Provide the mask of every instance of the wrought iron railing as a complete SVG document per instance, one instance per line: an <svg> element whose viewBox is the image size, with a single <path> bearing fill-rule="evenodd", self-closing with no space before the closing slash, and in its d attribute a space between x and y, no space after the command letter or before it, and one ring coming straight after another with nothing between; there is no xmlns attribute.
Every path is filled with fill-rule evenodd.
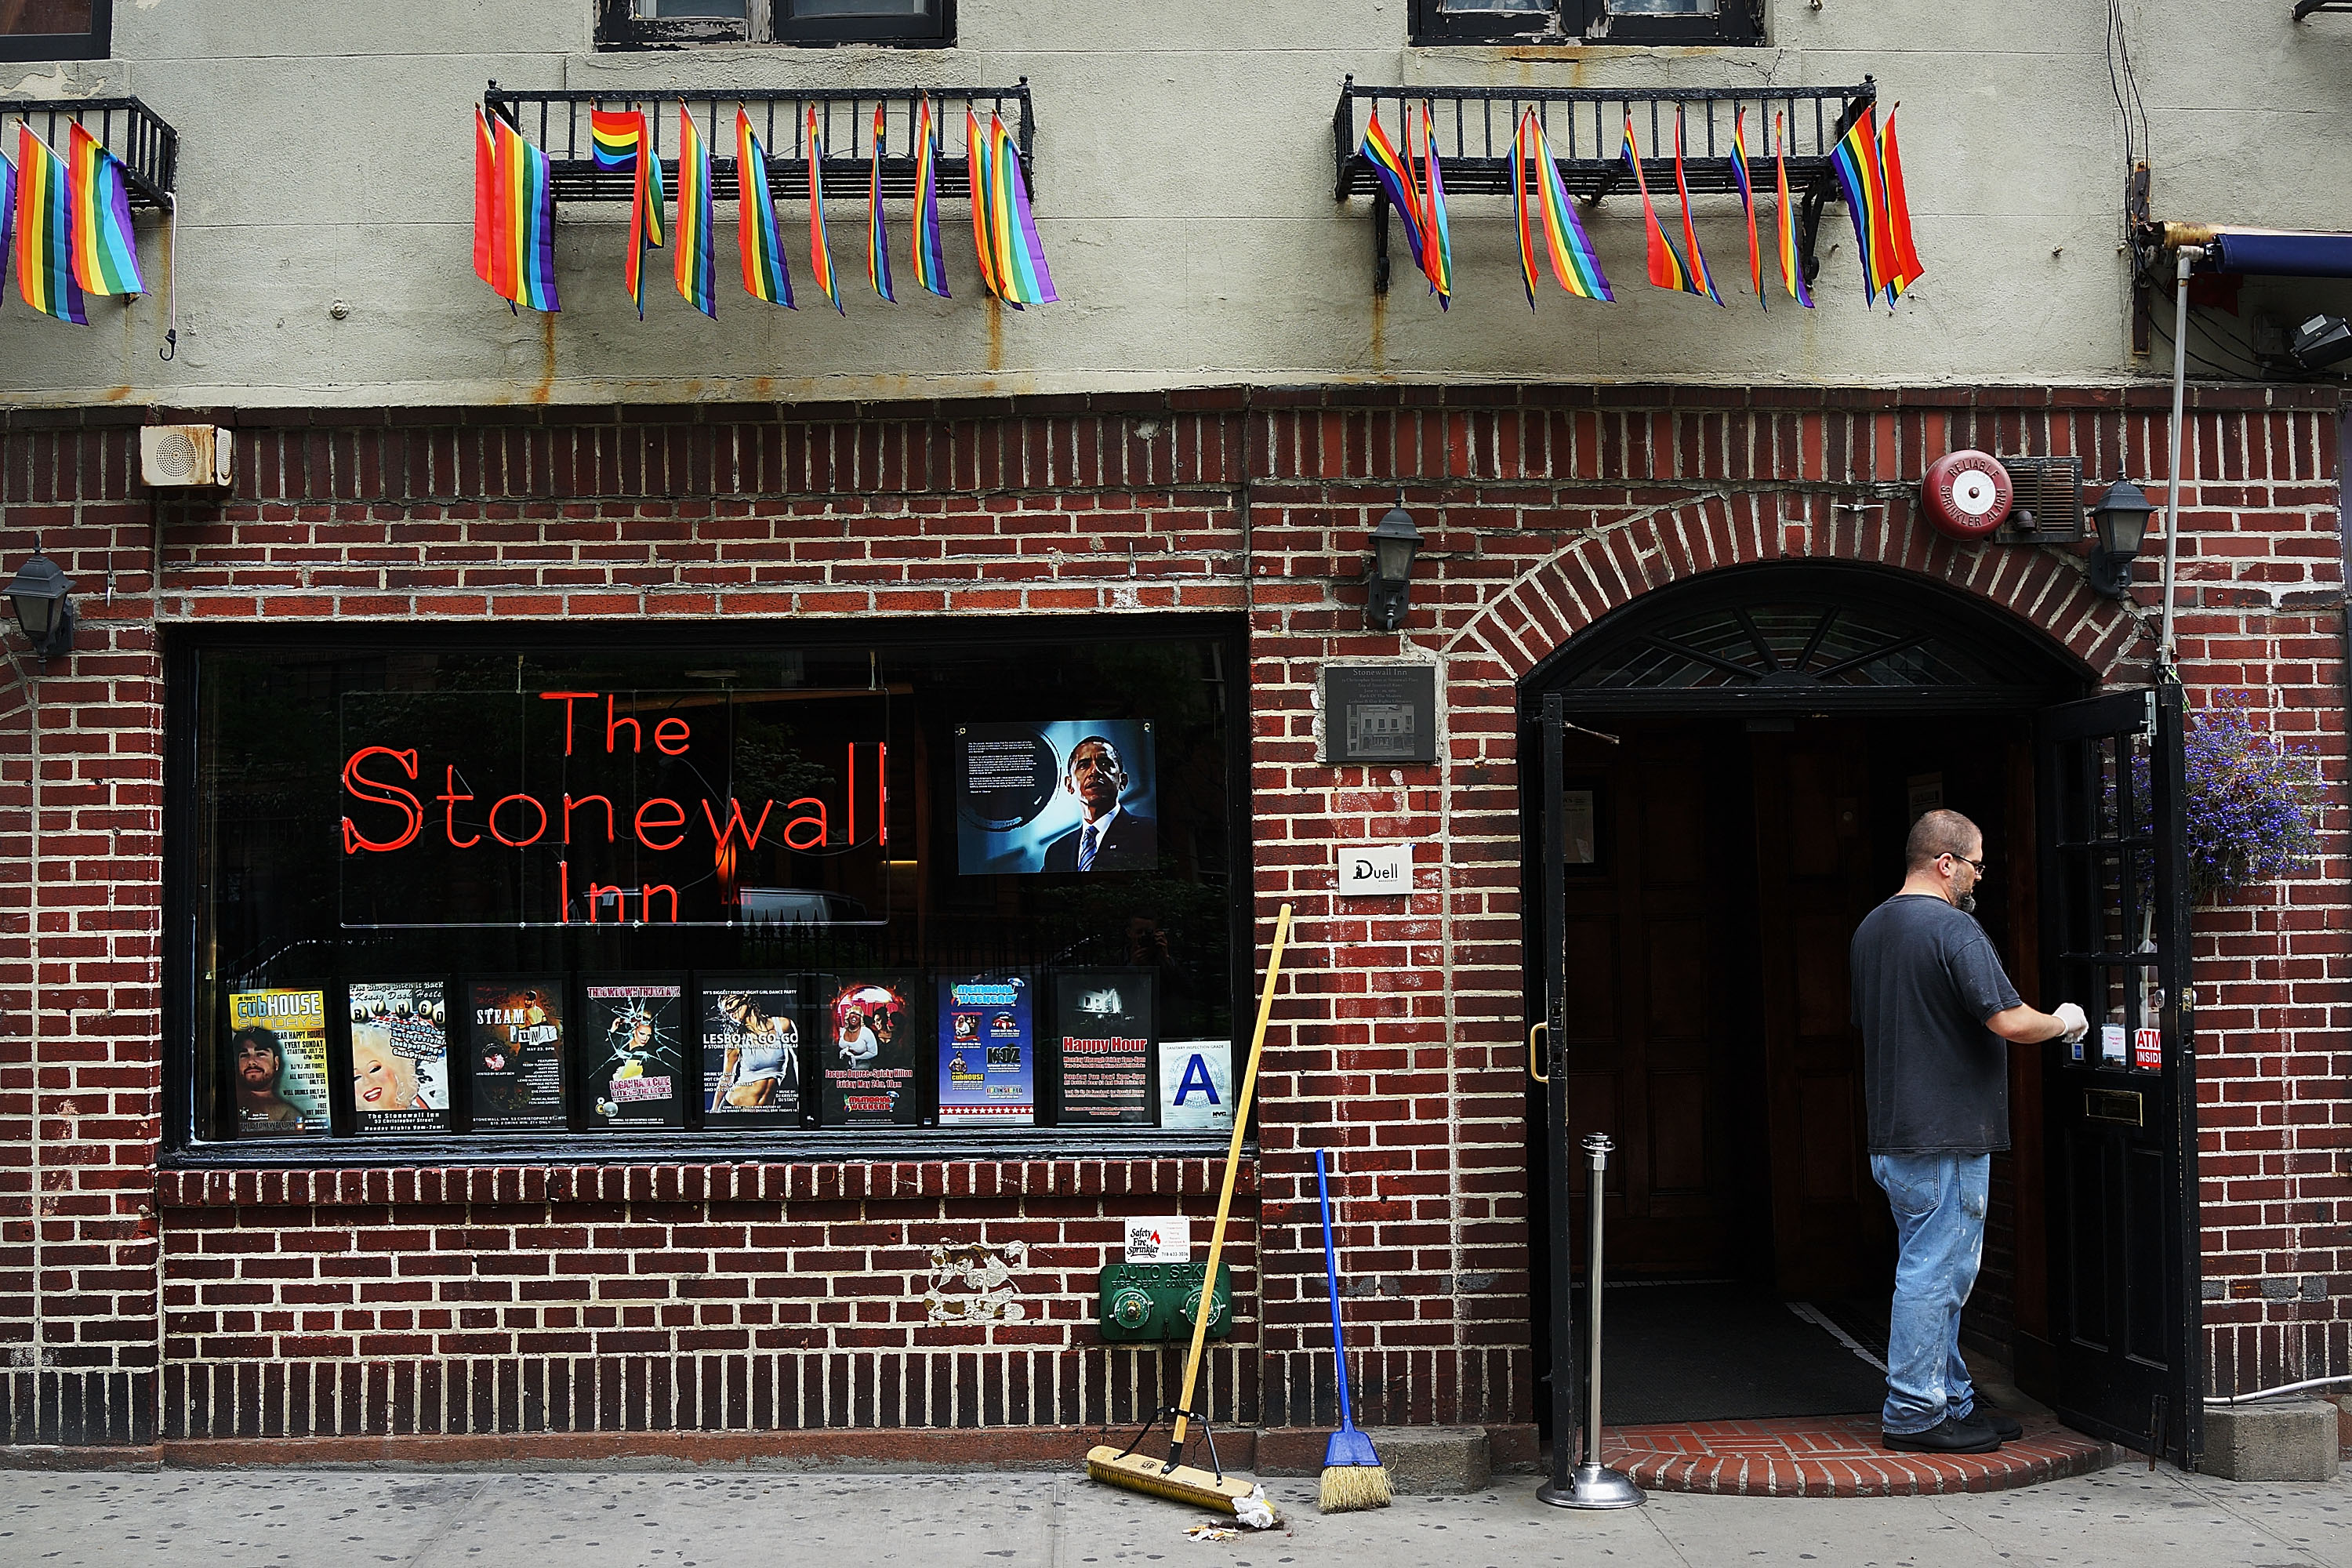
<svg viewBox="0 0 2352 1568"><path fill-rule="evenodd" d="M175 177L178 133L135 96L59 100L0 98L0 142L13 160L15 142L9 121L23 121L62 156L66 152L67 126L78 122L103 143L124 166L124 183L129 203L162 210L169 207Z"/></svg>
<svg viewBox="0 0 2352 1568"><path fill-rule="evenodd" d="M1636 184L1622 151L1625 125L1632 121L1644 177L1654 190L1674 191L1674 136L1681 128L1685 177L1693 195L1736 191L1731 164L1734 120L1744 110L1749 176L1756 189L1771 190L1776 179L1774 153L1784 149L1792 195L1801 191L1799 240L1809 279L1819 274L1813 242L1823 204L1840 195L1830 163L1834 145L1877 96L1872 77L1852 87L1676 89L1422 88L1359 86L1349 77L1333 116L1336 201L1364 195L1373 198L1375 290L1385 291L1388 280L1388 203L1359 148L1373 111L1402 153L1406 107L1427 109L1448 195L1510 194L1517 175L1513 149L1521 117L1534 111L1568 194L1593 205Z"/></svg>
<svg viewBox="0 0 2352 1568"><path fill-rule="evenodd" d="M884 194L902 197L912 195L916 173L914 141L918 105L928 97L941 151L934 164L941 198L963 193L968 178L965 113L968 107L984 130L992 116L1003 115L1020 154L1024 176L1034 191L1033 103L1025 77L1012 87L853 91L508 90L491 80L482 100L488 112L503 116L548 156L557 202L628 202L634 195L633 174L598 169L593 158L590 120L593 109L643 110L667 177L677 173L677 107L686 106L710 151L714 197L731 198L738 193L734 116L739 108L748 114L763 150L772 189L778 196L804 190L808 168L806 110L815 109L824 151L821 168L833 191L845 196L865 189L872 153L874 109L885 111Z"/></svg>

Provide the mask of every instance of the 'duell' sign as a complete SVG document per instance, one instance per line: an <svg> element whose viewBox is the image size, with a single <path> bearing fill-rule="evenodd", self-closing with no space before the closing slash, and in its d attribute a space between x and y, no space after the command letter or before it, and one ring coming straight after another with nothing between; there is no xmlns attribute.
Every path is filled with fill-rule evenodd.
<svg viewBox="0 0 2352 1568"><path fill-rule="evenodd" d="M622 693L564 689L521 693L364 693L343 700L344 735L372 742L349 748L340 775L345 807L340 826L347 925L679 921L682 886L692 919L724 919L740 880L777 881L782 852L836 854L852 847L887 853L887 747L877 699L803 692Z"/></svg>

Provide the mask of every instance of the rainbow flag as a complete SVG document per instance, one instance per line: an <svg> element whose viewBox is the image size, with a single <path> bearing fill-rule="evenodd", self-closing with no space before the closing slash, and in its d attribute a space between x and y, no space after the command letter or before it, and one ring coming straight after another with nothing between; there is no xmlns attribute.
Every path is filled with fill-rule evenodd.
<svg viewBox="0 0 2352 1568"><path fill-rule="evenodd" d="M841 315L845 313L831 265L824 221L822 207L823 195L821 165L824 152L815 107L811 105L806 108L805 119L808 166L808 193L813 275L816 285Z"/></svg>
<svg viewBox="0 0 2352 1568"><path fill-rule="evenodd" d="M1410 165L1399 154L1379 121L1375 104L1358 155L1369 165L1390 206L1395 211L1403 227L1405 247L1418 266L1423 265L1425 255L1421 205ZM1407 110L1408 135L1410 132L1410 113Z"/></svg>
<svg viewBox="0 0 2352 1568"><path fill-rule="evenodd" d="M73 267L77 282L86 292L111 296L144 294L121 163L77 121L69 125L68 204L72 218Z"/></svg>
<svg viewBox="0 0 2352 1568"><path fill-rule="evenodd" d="M1434 143L1433 108L1425 103L1423 110L1424 231L1422 267L1444 309L1449 309L1453 285L1453 256L1441 163Z"/></svg>
<svg viewBox="0 0 2352 1568"><path fill-rule="evenodd" d="M592 109L591 120L593 161L596 169L607 172L627 172L635 170L644 135L645 122L643 114L628 111L612 111Z"/></svg>
<svg viewBox="0 0 2352 1568"><path fill-rule="evenodd" d="M739 201L739 240L744 288L756 299L789 309L794 308L789 271L782 250L771 193L766 157L744 111L740 108L737 121Z"/></svg>
<svg viewBox="0 0 2352 1568"><path fill-rule="evenodd" d="M896 302L891 276L880 177L885 142L885 110L877 101L874 115L869 187L868 279L879 298L887 302Z"/></svg>
<svg viewBox="0 0 2352 1568"><path fill-rule="evenodd" d="M0 296L4 296L6 258L13 254L12 248L16 201L17 181L16 165L0 154Z"/></svg>
<svg viewBox="0 0 2352 1568"><path fill-rule="evenodd" d="M83 292L73 276L68 172L64 162L21 121L15 198L15 260L20 297L32 307L58 320L88 325Z"/></svg>
<svg viewBox="0 0 2352 1568"><path fill-rule="evenodd" d="M911 259L915 279L923 289L940 298L950 298L945 272L943 238L938 212L937 167L938 149L929 99L927 95L919 100L915 132L917 171L913 216Z"/></svg>
<svg viewBox="0 0 2352 1568"><path fill-rule="evenodd" d="M1764 283L1761 252L1756 219L1754 199L1744 136L1744 108L1736 110L1731 166L1747 226L1752 282L1760 305L1769 310Z"/></svg>
<svg viewBox="0 0 2352 1568"><path fill-rule="evenodd" d="M1531 222L1539 213L1553 274L1562 288L1575 297L1611 302L1614 295L1601 268L1595 252L1569 200L1539 121L1531 110L1523 118L1516 143L1518 163L1514 175L1525 174L1533 191L1532 200L1522 197L1514 205L1521 225L1522 264L1532 304L1535 250Z"/></svg>
<svg viewBox="0 0 2352 1568"><path fill-rule="evenodd" d="M474 265L478 277L503 298L512 297L511 279L502 275L500 265L505 253L495 238L498 226L494 139L483 110L476 106Z"/></svg>
<svg viewBox="0 0 2352 1568"><path fill-rule="evenodd" d="M592 149L594 165L604 172L634 172L630 238L624 263L625 287L643 320L643 253L648 247L659 247L665 244L661 209L666 200L660 162L653 152L649 127L643 112L592 110Z"/></svg>
<svg viewBox="0 0 2352 1568"><path fill-rule="evenodd" d="M1785 138L1781 133L1781 115L1775 114L1775 148L1778 195L1776 247L1787 292L1805 309L1814 308L1797 243L1795 206L1791 200L1785 163Z"/></svg>
<svg viewBox="0 0 2352 1568"><path fill-rule="evenodd" d="M1893 247L1894 269L1890 281L1890 304L1925 272L1916 253L1893 120L1899 104L1891 109L1881 133L1880 162L1889 234Z"/></svg>
<svg viewBox="0 0 2352 1568"><path fill-rule="evenodd" d="M1001 300L1006 295L995 267L995 247L991 233L992 215L990 193L994 184L990 171L991 155L988 143L971 108L967 107L967 161L974 240L982 283L991 294Z"/></svg>
<svg viewBox="0 0 2352 1568"><path fill-rule="evenodd" d="M1878 156L1874 108L1867 106L1832 151L1831 163L1854 226L1860 262L1864 269L1866 302L1874 304L1880 293L1888 291L1895 264Z"/></svg>
<svg viewBox="0 0 2352 1568"><path fill-rule="evenodd" d="M677 221L677 251L674 260L675 283L681 297L707 317L715 320L715 257L712 234L714 207L711 163L709 149L684 102L679 103L679 191Z"/></svg>
<svg viewBox="0 0 2352 1568"><path fill-rule="evenodd" d="M992 236L996 243L997 271L1008 300L1024 306L1058 301L1058 298L1034 218L1018 148L1000 116L992 114L991 132Z"/></svg>
<svg viewBox="0 0 2352 1568"><path fill-rule="evenodd" d="M510 286L506 297L515 304L551 313L560 310L556 290L553 253L554 204L547 155L531 144L502 116L492 121L494 143L493 197L494 206L493 242L499 254L494 264L494 274Z"/></svg>
<svg viewBox="0 0 2352 1568"><path fill-rule="evenodd" d="M1702 292L1720 306L1724 303L1714 284L1695 231L1690 198L1685 176L1681 116L1678 111L1675 120L1674 139L1675 148L1675 171L1681 207L1685 255L1690 264L1690 277L1699 287L1690 289L1695 293Z"/></svg>
<svg viewBox="0 0 2352 1568"><path fill-rule="evenodd" d="M1667 237L1648 193L1630 115L1626 121L1622 153L1635 174L1641 196L1647 237L1646 243L1647 277L1654 286L1673 290L1696 293L1703 291L1694 285L1686 268Z"/></svg>

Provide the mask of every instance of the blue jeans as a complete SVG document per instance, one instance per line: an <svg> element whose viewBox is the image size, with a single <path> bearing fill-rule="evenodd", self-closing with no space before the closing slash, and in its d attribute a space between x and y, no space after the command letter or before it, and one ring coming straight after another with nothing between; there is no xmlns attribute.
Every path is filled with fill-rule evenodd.
<svg viewBox="0 0 2352 1568"><path fill-rule="evenodd" d="M1888 1394L1883 1412L1883 1430L1894 1435L1913 1435L1932 1428L1948 1416L1965 1419L1973 1412L1975 1392L1958 1344L1962 1308L1975 1282L1980 1263L1989 1189L1990 1154L1872 1154L1872 1176L1886 1193L1898 1234L1899 1251L1890 1322Z"/></svg>

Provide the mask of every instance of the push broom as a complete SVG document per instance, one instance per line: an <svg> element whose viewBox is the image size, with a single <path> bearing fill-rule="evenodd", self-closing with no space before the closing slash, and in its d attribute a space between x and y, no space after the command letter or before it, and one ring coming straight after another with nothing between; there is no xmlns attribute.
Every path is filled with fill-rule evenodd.
<svg viewBox="0 0 2352 1568"><path fill-rule="evenodd" d="M1291 905L1280 905L1252 1042L1233 1117L1233 1131L1180 1399L1166 1414L1173 1416L1172 1446L1165 1464L1136 1453L1158 1422L1156 1415L1125 1450L1100 1444L1089 1450L1086 1468L1092 1479L1227 1513L1263 1528L1276 1521L1261 1498L1252 1508L1255 1484L1223 1474L1211 1436L1206 1439L1212 1468L1205 1469L1182 1463L1188 1424L1200 1416L1191 1408L1202 1363L1213 1295L1263 1047L1291 918Z"/></svg>
<svg viewBox="0 0 2352 1568"><path fill-rule="evenodd" d="M1317 1149L1315 1155L1331 1318L1340 1426L1328 1441L1318 1496L1318 1507L1324 1513L1388 1507L1391 1500L1391 1484L1369 1436L1357 1428L1353 1421L1347 1361L1341 1325L1339 1284L1337 1272L1325 1151Z"/></svg>

